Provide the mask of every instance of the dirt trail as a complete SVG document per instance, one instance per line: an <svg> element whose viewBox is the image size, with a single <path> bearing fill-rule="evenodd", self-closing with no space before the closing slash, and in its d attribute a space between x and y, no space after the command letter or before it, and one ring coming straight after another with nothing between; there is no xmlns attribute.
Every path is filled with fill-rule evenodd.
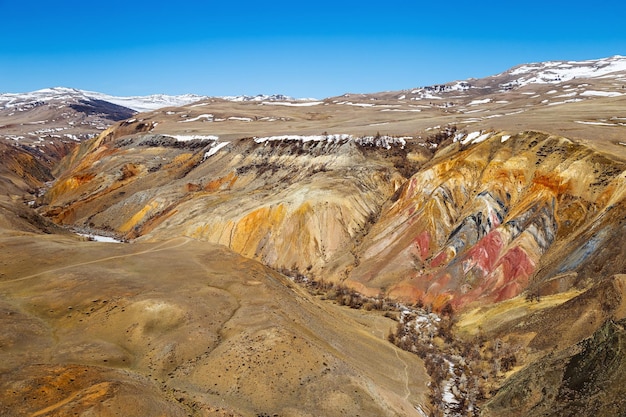
<svg viewBox="0 0 626 417"><path fill-rule="evenodd" d="M409 382L408 365L400 356L398 353L397 349L394 349L394 352L398 360L404 364L404 369L405 375L404 379L405 385L405 395L404 400L408 400L411 394L409 386Z"/></svg>
<svg viewBox="0 0 626 417"><path fill-rule="evenodd" d="M404 401L408 401L411 394L410 386L409 365L405 360L401 358L400 354L398 353L399 349L394 344L389 343L388 345L390 349L392 349L398 361L404 365L404 380L405 392ZM381 339L385 340L385 334L383 330L379 328L380 329L376 329L380 332ZM419 412L421 410L416 410Z"/></svg>

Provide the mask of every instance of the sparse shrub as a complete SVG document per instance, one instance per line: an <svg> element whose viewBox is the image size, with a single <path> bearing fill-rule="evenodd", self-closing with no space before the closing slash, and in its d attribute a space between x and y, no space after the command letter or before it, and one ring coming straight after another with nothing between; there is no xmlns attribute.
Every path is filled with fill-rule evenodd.
<svg viewBox="0 0 626 417"><path fill-rule="evenodd" d="M398 319L397 314L389 310L384 313L384 317L389 318L395 321L399 320Z"/></svg>
<svg viewBox="0 0 626 417"><path fill-rule="evenodd" d="M454 309L450 303L444 304L438 315L434 313L432 304L424 305L423 300L418 300L413 307L409 308L383 296L367 297L344 285L321 280L314 280L295 270L283 270L282 273L292 278L294 282L307 288L310 293L335 301L340 305L370 311L375 310L384 311L383 316L397 321L395 329L391 329L386 335L387 340L402 349L417 355L423 360L428 373L432 378L430 398L434 406L431 415L440 416L477 416L481 413L477 402L486 400L504 377L503 373L512 369L517 363L516 349L499 339L487 341L481 334L470 341L460 339L454 334L455 314ZM448 403L443 399L447 392L452 392L456 400Z"/></svg>
<svg viewBox="0 0 626 417"><path fill-rule="evenodd" d="M452 306L451 303L446 303L444 307L442 308L441 313L442 316L447 318L451 320L454 314L454 311Z"/></svg>
<svg viewBox="0 0 626 417"><path fill-rule="evenodd" d="M516 365L517 361L516 357L513 353L509 355L504 357L500 360L501 364L501 369L503 372L507 372L513 368Z"/></svg>
<svg viewBox="0 0 626 417"><path fill-rule="evenodd" d="M535 301L539 302L541 301L539 292L537 291L530 291L526 293L525 299L527 302L531 302Z"/></svg>

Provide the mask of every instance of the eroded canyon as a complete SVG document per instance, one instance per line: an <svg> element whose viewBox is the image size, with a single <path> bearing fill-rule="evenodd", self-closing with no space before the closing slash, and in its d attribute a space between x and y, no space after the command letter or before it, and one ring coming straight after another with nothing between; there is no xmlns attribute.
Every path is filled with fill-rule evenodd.
<svg viewBox="0 0 626 417"><path fill-rule="evenodd" d="M561 415L593 410L597 416L621 415L624 409L621 375L624 338L626 181L621 94L542 108L522 97L524 89L572 88L563 81L555 87L534 85L505 89L451 85L438 91L443 95L467 91L467 97L452 106L410 107L400 93L342 97L318 102L234 103L218 99L142 113L116 123L92 139L45 154L43 148L2 143L0 308L2 312L0 413L4 415L270 415L291 416L340 415ZM127 243L94 242L71 232L107 234ZM469 110L478 101L485 116L478 122ZM504 73L477 83L510 82ZM594 88L612 88L606 77L593 84Z"/></svg>

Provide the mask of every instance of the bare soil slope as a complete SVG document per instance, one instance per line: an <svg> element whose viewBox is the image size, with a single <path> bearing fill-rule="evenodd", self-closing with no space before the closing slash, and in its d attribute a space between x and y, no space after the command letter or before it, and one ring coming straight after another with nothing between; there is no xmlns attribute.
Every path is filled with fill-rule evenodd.
<svg viewBox="0 0 626 417"><path fill-rule="evenodd" d="M0 239L3 255L0 285L2 320L0 395L3 399L0 415L118 415L133 416L164 415L290 415L294 416L335 415L419 415L413 406L426 407L427 378L419 360L389 344L384 337L393 322L379 315L360 314L313 298L273 271L223 248L183 238L148 244L107 244L60 237L27 235Z"/></svg>

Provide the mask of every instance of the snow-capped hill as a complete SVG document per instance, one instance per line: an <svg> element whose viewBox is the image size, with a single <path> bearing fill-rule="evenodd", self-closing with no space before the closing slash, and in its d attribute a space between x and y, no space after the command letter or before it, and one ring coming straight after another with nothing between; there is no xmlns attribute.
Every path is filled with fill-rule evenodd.
<svg viewBox="0 0 626 417"><path fill-rule="evenodd" d="M152 111L160 108L169 107L181 106L205 99L208 97L192 94L176 95L174 96L170 95L158 94L146 96L139 96L125 97L108 95L103 93L95 92L63 87L52 87L25 93L8 93L0 94L0 108L15 108L21 111L43 103L51 103L63 105L75 104L79 102L98 100L107 102L130 109L136 112Z"/></svg>
<svg viewBox="0 0 626 417"><path fill-rule="evenodd" d="M17 117L21 123L29 123L46 124L55 120L64 120L68 122L93 124L103 129L112 121L122 120L132 116L137 110L117 104L106 95L71 88L59 87L43 89L25 93L8 93L0 94L0 116L11 118ZM86 116L90 121L83 120ZM30 121L33 117L35 121Z"/></svg>
<svg viewBox="0 0 626 417"><path fill-rule="evenodd" d="M545 84L565 82L575 79L585 79L616 76L624 76L626 71L626 57L620 56L612 56L614 57L593 60L581 61L553 61L520 65L493 77L505 77L510 79L505 83L502 83L501 86L521 87L526 85L535 84Z"/></svg>
<svg viewBox="0 0 626 417"><path fill-rule="evenodd" d="M398 100L402 105L410 103L445 108L491 103L506 104L523 99L534 99L523 105L551 105L584 100L590 97L616 97L626 94L626 57L617 55L612 57L582 61L552 61L524 64L516 66L500 73L482 78L471 78L436 85L424 86L406 90L336 97L337 101L349 96L353 100L349 103L355 105L354 101L371 105L371 100ZM516 90L518 94L508 95Z"/></svg>
<svg viewBox="0 0 626 417"><path fill-rule="evenodd" d="M0 94L0 137L14 141L26 146L32 146L43 152L52 152L51 150L43 151L49 145L56 146L92 138L115 122L132 117L137 111L133 109L113 103L101 96L77 89L61 87L55 87L24 93L12 93Z"/></svg>
<svg viewBox="0 0 626 417"><path fill-rule="evenodd" d="M134 96L128 97L114 96L93 92L85 92L88 97L106 101L129 108L138 112L142 112L155 110L166 107L175 107L182 106L202 100L206 99L209 97L192 94L176 95L176 96L161 94L157 94L146 96Z"/></svg>
<svg viewBox="0 0 626 417"><path fill-rule="evenodd" d="M15 109L23 112L25 108L29 108L49 102L53 100L57 102L66 102L68 101L75 102L82 99L87 99L87 97L82 91L70 88L58 87L53 88L48 88L25 93L4 93L0 94L0 108L11 109Z"/></svg>

